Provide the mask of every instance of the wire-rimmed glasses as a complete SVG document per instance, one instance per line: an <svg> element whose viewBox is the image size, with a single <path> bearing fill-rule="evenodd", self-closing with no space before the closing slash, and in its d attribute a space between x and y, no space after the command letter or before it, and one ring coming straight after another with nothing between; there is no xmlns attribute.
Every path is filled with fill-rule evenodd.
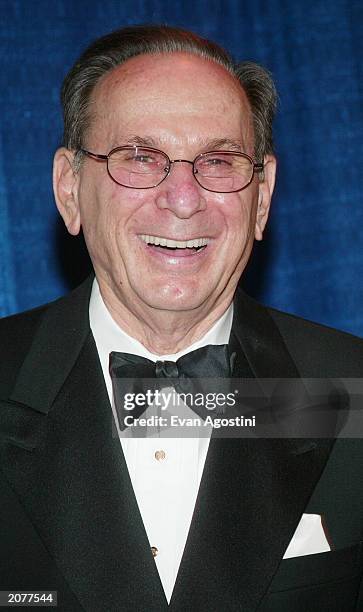
<svg viewBox="0 0 363 612"><path fill-rule="evenodd" d="M131 145L115 147L106 155L94 153L85 149L79 149L82 153L98 161L106 161L108 173L111 179L121 186L137 189L149 189L160 185L170 174L172 164L179 163L188 163L192 165L193 176L200 186L209 191L219 193L231 193L243 190L252 182L254 173L263 171L263 163L257 163L248 154L231 151L210 151L197 155L193 161L182 159L170 160L167 154L160 150L150 147L142 147Z"/></svg>

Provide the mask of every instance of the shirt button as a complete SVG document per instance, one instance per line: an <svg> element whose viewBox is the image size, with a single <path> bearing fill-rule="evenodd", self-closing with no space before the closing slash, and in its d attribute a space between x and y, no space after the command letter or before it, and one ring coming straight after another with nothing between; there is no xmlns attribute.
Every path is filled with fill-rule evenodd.
<svg viewBox="0 0 363 612"><path fill-rule="evenodd" d="M164 450L156 450L154 454L155 459L158 461L164 460L166 458L166 454Z"/></svg>
<svg viewBox="0 0 363 612"><path fill-rule="evenodd" d="M151 550L153 557L156 557L158 553L158 551L157 547L153 546L152 545Z"/></svg>

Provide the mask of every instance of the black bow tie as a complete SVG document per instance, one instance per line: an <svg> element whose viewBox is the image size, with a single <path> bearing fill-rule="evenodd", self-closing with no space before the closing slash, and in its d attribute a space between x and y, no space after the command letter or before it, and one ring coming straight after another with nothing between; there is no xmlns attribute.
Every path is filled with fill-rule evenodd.
<svg viewBox="0 0 363 612"><path fill-rule="evenodd" d="M118 352L110 352L109 370L112 382L115 405L121 430L126 428L124 421L124 416L139 418L147 408L147 405L135 406L131 413L125 409L125 394L140 392L140 379L155 379L156 387L165 388L165 379L177 379L177 384L172 385L178 390L186 390L187 379L200 379L231 378L235 353L229 354L228 345L209 345L193 351L179 358L176 362L170 361L153 361L133 354ZM192 408L204 419L207 413L204 409ZM128 379L126 385L124 379Z"/></svg>

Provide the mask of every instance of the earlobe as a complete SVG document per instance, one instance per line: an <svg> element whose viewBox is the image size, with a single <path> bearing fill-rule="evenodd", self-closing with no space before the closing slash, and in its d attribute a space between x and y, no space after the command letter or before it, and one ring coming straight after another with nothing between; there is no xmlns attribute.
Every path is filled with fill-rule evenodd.
<svg viewBox="0 0 363 612"><path fill-rule="evenodd" d="M269 205L267 205L267 198L260 194L258 204L256 217L255 234L255 239L259 241L263 240L263 232L267 222L269 210Z"/></svg>
<svg viewBox="0 0 363 612"><path fill-rule="evenodd" d="M263 234L268 218L272 195L275 183L276 167L276 158L271 155L265 156L264 171L264 178L259 185L259 196L256 216L255 233L255 239L261 241L263 238Z"/></svg>
<svg viewBox="0 0 363 612"><path fill-rule="evenodd" d="M63 147L56 151L54 158L53 169L53 187L56 203L58 210L61 215L69 233L76 236L79 233L81 225L78 198L78 175L74 168L74 153Z"/></svg>

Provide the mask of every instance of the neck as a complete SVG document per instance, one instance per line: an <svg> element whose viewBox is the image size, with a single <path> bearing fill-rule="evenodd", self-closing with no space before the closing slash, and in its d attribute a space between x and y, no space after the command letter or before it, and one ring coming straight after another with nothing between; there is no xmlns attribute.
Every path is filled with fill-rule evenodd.
<svg viewBox="0 0 363 612"><path fill-rule="evenodd" d="M134 338L144 345L147 350L156 355L169 355L177 353L186 349L205 335L227 310L233 300L233 292L213 304L203 304L200 308L189 311L165 311L153 308L137 308L133 302L133 310L129 309L126 302L116 299L111 290L100 282L99 285L102 298L107 308L117 325L130 336Z"/></svg>

